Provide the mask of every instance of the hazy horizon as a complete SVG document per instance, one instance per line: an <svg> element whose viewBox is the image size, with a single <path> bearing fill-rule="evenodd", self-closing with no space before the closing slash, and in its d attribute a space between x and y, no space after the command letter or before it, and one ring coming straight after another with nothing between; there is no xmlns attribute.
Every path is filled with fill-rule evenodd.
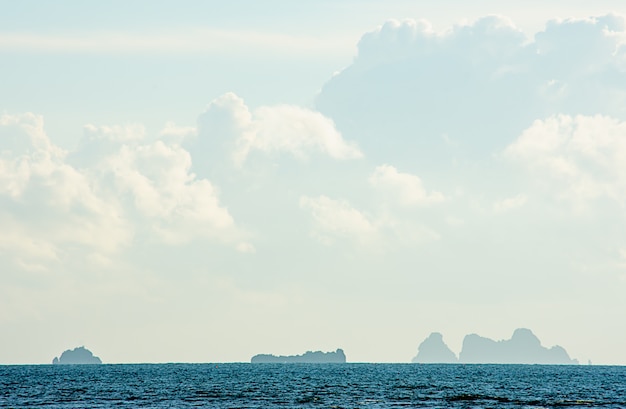
<svg viewBox="0 0 626 409"><path fill-rule="evenodd" d="M516 328L530 328L546 347L559 345L582 363L625 365L626 255L626 3L615 1L530 1L516 6L497 1L327 1L303 4L284 0L215 2L191 0L182 5L168 1L86 3L75 0L0 2L0 227L0 364L48 363L65 350L84 345L106 363L247 362L256 354L298 355L306 351L345 350L349 362L410 362L422 341L433 332L443 333L450 350L460 352L464 335L474 333L496 340L508 339Z"/></svg>

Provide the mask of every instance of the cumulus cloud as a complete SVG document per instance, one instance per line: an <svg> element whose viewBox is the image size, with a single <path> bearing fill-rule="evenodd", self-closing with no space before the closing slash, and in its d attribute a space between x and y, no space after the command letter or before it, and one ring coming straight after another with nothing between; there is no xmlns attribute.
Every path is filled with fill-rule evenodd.
<svg viewBox="0 0 626 409"><path fill-rule="evenodd" d="M25 263L37 269L45 269L44 265L32 260L51 261L61 259L64 248L78 245L96 248L100 251L111 252L129 241L128 228L118 206L100 197L87 176L65 162L67 153L50 142L44 130L42 117L28 113L20 115L3 115L0 119L0 213L3 229L3 238L0 242L0 247L19 260L21 256L30 261Z"/></svg>
<svg viewBox="0 0 626 409"><path fill-rule="evenodd" d="M48 152L56 156L63 156L63 151L53 145L48 138L43 129L43 117L30 113L26 113L21 115L13 115L3 114L0 118L0 147L2 150L3 157L31 154L34 152Z"/></svg>
<svg viewBox="0 0 626 409"><path fill-rule="evenodd" d="M507 17L487 16L467 24L457 25L443 32L435 32L428 22L408 20L388 22L362 37L353 63L326 83L317 99L316 106L323 114L332 117L345 138L357 138L367 156L387 161L403 157L441 165L450 155L450 149L439 136L445 134L457 143L458 152L471 158L485 158L509 145L533 120L561 113L591 115L601 112L625 121L626 117L626 54L624 20L622 16L609 15L594 18L554 20L532 38L527 38Z"/></svg>
<svg viewBox="0 0 626 409"><path fill-rule="evenodd" d="M404 206L421 205L429 205L442 202L445 196L439 192L427 192L421 180L418 176L411 174L398 172L395 167L388 165L381 165L376 168L369 179L370 184L377 189L389 196L391 196L400 204Z"/></svg>
<svg viewBox="0 0 626 409"><path fill-rule="evenodd" d="M565 72L570 75L587 75L599 70L604 72L604 67L609 66L618 60L620 47L624 42L624 17L612 14L603 16L580 19L555 19L548 22L544 31L537 33L535 40L536 52L545 63L548 69L554 69L554 75L561 75Z"/></svg>
<svg viewBox="0 0 626 409"><path fill-rule="evenodd" d="M189 153L178 146L169 146L160 140L152 144L139 146L132 148L126 146L122 147L117 155L107 159L106 165L111 175L115 176L115 184L120 193L129 195L140 216L152 221L155 231L169 242L186 241L195 237L216 235L215 231L224 231L234 226L234 221L227 209L219 204L218 193L214 186L206 179L197 179L190 173L191 161Z"/></svg>
<svg viewBox="0 0 626 409"><path fill-rule="evenodd" d="M511 45L519 46L526 40L525 36L513 23L510 19L502 16L491 15L483 17L470 24L458 25L444 32L439 33L435 31L427 20L418 20L406 19L402 21L390 20L381 25L374 30L363 35L358 45L358 54L355 64L377 65L382 63L397 62L404 60L408 57L417 57L434 56L444 50L453 51L459 51L458 57L473 59L475 63L481 63L488 59L494 58L501 59L510 57L516 50Z"/></svg>
<svg viewBox="0 0 626 409"><path fill-rule="evenodd" d="M300 207L310 211L313 219L313 235L323 243L330 244L337 238L346 238L355 239L360 242L367 241L371 239L378 229L374 220L369 216L351 206L346 200L335 200L322 195L317 197L312 197L302 196L300 199Z"/></svg>
<svg viewBox="0 0 626 409"><path fill-rule="evenodd" d="M345 199L334 199L324 195L313 197L304 195L300 197L300 208L309 211L312 219L311 236L323 243L329 245L341 241L350 241L377 251L385 251L392 248L416 244L439 239L440 235L413 218L404 216L399 220L392 210L380 204L390 203L408 207L413 206L430 206L445 201L443 194L435 191L430 192L425 189L420 178L412 174L399 172L396 168L390 165L377 166L368 179L370 186L383 195L383 199L371 197L378 211L370 212L359 209Z"/></svg>
<svg viewBox="0 0 626 409"><path fill-rule="evenodd" d="M362 154L354 142L345 141L334 125L333 121L317 112L291 105L263 106L251 112L242 99L233 93L228 93L211 102L206 111L199 117L197 149L206 151L217 142L217 146L230 150L235 164L241 166L254 151L262 152L266 154L277 154L286 153L305 160L313 151L338 160L342 160L360 158ZM213 143L208 142L209 137L213 139Z"/></svg>
<svg viewBox="0 0 626 409"><path fill-rule="evenodd" d="M227 208L220 202L220 191L208 177L209 171L225 153L241 166L254 151L268 155L285 153L303 160L316 153L340 160L357 158L363 156L354 143L346 142L330 120L317 112L294 106L260 107L252 112L237 95L229 93L214 100L199 118L197 127L183 127L169 122L158 135L148 137L143 125L107 126L85 125L82 136L75 150L66 151L53 144L44 130L42 118L33 114L3 115L0 119L0 217L4 231L0 244L2 251L14 255L14 264L32 271L45 271L47 264L69 257L70 250L83 246L86 258L103 260L122 249L129 248L135 243L183 244L198 239L207 239L231 245L240 252L251 253L256 249L247 239L248 234L240 228ZM320 209L320 224L331 214ZM341 230L352 231L346 221L336 233Z"/></svg>
<svg viewBox="0 0 626 409"><path fill-rule="evenodd" d="M112 131L110 127L97 127L88 126L84 142L80 145L88 151L98 151L102 154L98 160L91 159L95 165L85 169L99 184L103 190L110 189L133 213L133 219L142 220L141 228L147 228L169 243L182 243L200 237L219 237L227 241L233 240L237 234L234 221L227 209L219 203L219 191L209 180L196 177L191 171L192 161L190 153L174 142L159 140L148 142L142 142L142 128L137 128L138 137L128 137L131 133L125 128L116 128L118 133ZM99 146L103 140L115 147L111 150L102 150L92 149L91 145Z"/></svg>
<svg viewBox="0 0 626 409"><path fill-rule="evenodd" d="M346 142L335 128L333 122L319 113L295 106L284 105L273 107L261 107L255 112L256 132L241 140L241 149L240 154L245 158L250 150L255 149L268 153L286 151L298 157L305 157L307 150L318 151L336 159L354 159L362 156L355 144Z"/></svg>
<svg viewBox="0 0 626 409"><path fill-rule="evenodd" d="M76 151L68 152L54 145L44 131L42 117L28 113L20 115L1 115L0 121L0 218L3 228L0 250L12 256L16 265L29 270L45 271L48 264L69 257L72 250L82 248L87 255L112 254L129 245L138 234L168 243L181 243L199 238L209 238L228 243L247 252L253 250L227 210L219 201L219 192L209 180L197 178L191 171L190 154L177 144L161 141L143 142L145 130L140 126L116 127L96 127L88 124L84 130L84 136Z"/></svg>
<svg viewBox="0 0 626 409"><path fill-rule="evenodd" d="M185 139L189 139L195 137L197 130L194 126L178 126L173 122L169 121L171 122L167 122L164 128L159 135L161 139L181 144Z"/></svg>
<svg viewBox="0 0 626 409"><path fill-rule="evenodd" d="M75 166L82 167L89 167L94 165L94 163L110 155L116 154L120 148L120 146L137 144L145 138L145 128L139 124L134 124L123 126L102 126L98 127L92 124L88 124L83 127L83 134L75 151L69 153L69 162Z"/></svg>
<svg viewBox="0 0 626 409"><path fill-rule="evenodd" d="M556 187L556 193L565 198L577 200L587 200L605 196L624 204L626 194L626 123L607 116L581 116L558 115L536 121L527 129L504 152L505 157L522 165L545 184L550 182L550 189Z"/></svg>
<svg viewBox="0 0 626 409"><path fill-rule="evenodd" d="M356 208L346 200L329 198L323 195L316 197L301 196L300 201L301 209L309 211L312 218L311 236L326 245L331 245L341 240L349 241L376 251L385 251L395 247L399 247L436 240L440 238L438 233L428 228L409 220L398 221L390 214L371 214Z"/></svg>
<svg viewBox="0 0 626 409"><path fill-rule="evenodd" d="M527 200L527 196L523 194L519 194L512 197L508 197L501 200L496 201L493 206L495 212L500 213L506 212L510 210L522 207L526 204Z"/></svg>
<svg viewBox="0 0 626 409"><path fill-rule="evenodd" d="M421 63L437 60L441 63L456 61L468 67L447 67L485 71L498 76L507 71L534 70L547 71L551 74L563 77L575 74L588 74L591 67L605 67L619 62L621 47L624 43L625 25L623 16L609 14L604 16L581 19L557 19L549 21L544 30L537 33L531 40L508 17L493 15L485 16L469 23L456 25L442 32L435 32L429 22L424 20L417 21L408 19L403 21L391 20L362 36L358 46L358 54L353 66L357 70L385 64L398 65L416 64L419 58ZM478 78L470 77L472 81Z"/></svg>

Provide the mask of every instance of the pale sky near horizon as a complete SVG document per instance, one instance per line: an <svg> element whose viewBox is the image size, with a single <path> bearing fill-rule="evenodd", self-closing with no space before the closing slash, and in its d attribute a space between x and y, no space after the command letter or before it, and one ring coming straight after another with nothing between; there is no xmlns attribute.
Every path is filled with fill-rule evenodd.
<svg viewBox="0 0 626 409"><path fill-rule="evenodd" d="M299 354L309 350L344 350L350 362L409 362L430 332L439 332L457 355L467 333L508 340L516 328L530 328L546 346L560 345L582 363L626 365L626 98L626 4L620 1L384 1L108 1L0 1L0 364L49 363L64 350L84 345L105 362L247 362L255 353Z"/></svg>

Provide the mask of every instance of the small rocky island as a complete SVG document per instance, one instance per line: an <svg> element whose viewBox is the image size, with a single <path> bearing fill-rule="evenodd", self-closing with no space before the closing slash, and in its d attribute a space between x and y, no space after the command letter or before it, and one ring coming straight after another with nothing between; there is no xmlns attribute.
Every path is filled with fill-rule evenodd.
<svg viewBox="0 0 626 409"><path fill-rule="evenodd" d="M103 364L100 358L93 355L92 352L87 349L83 346L72 349L74 350L67 350L62 353L60 357L55 357L52 362L53 365L60 364Z"/></svg>
<svg viewBox="0 0 626 409"><path fill-rule="evenodd" d="M548 348L542 346L540 341L529 329L519 328L514 331L511 339L497 341L474 334L465 336L462 348L458 358L443 341L442 335L434 332L419 345L417 355L411 362L418 363L481 363L504 364L578 364L577 360L571 359L565 349L560 346L555 346Z"/></svg>
<svg viewBox="0 0 626 409"><path fill-rule="evenodd" d="M251 358L251 363L346 363L346 357L342 349L337 349L335 352L309 351L301 355L287 356L277 356L269 354L262 354L256 355Z"/></svg>
<svg viewBox="0 0 626 409"><path fill-rule="evenodd" d="M434 332L421 343L418 348L418 355L413 360L414 363L455 363L459 361L457 357L448 347L443 340L442 333Z"/></svg>

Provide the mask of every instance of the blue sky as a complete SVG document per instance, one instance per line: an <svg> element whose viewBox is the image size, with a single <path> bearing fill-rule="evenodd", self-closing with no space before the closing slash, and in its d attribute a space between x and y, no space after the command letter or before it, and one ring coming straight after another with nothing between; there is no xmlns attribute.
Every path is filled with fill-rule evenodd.
<svg viewBox="0 0 626 409"><path fill-rule="evenodd" d="M547 347L558 344L582 362L626 364L624 326L618 325L626 308L626 248L624 210L626 194L626 88L625 7L616 1L473 2L359 1L300 3L283 1L187 2L1 2L0 31L0 309L0 363L46 363L66 349L84 344L106 362L206 362L247 361L256 353L290 354L344 348L349 361L410 362L423 338L437 330L458 354L464 334L475 333L497 339L509 338L515 328L530 327Z"/></svg>

